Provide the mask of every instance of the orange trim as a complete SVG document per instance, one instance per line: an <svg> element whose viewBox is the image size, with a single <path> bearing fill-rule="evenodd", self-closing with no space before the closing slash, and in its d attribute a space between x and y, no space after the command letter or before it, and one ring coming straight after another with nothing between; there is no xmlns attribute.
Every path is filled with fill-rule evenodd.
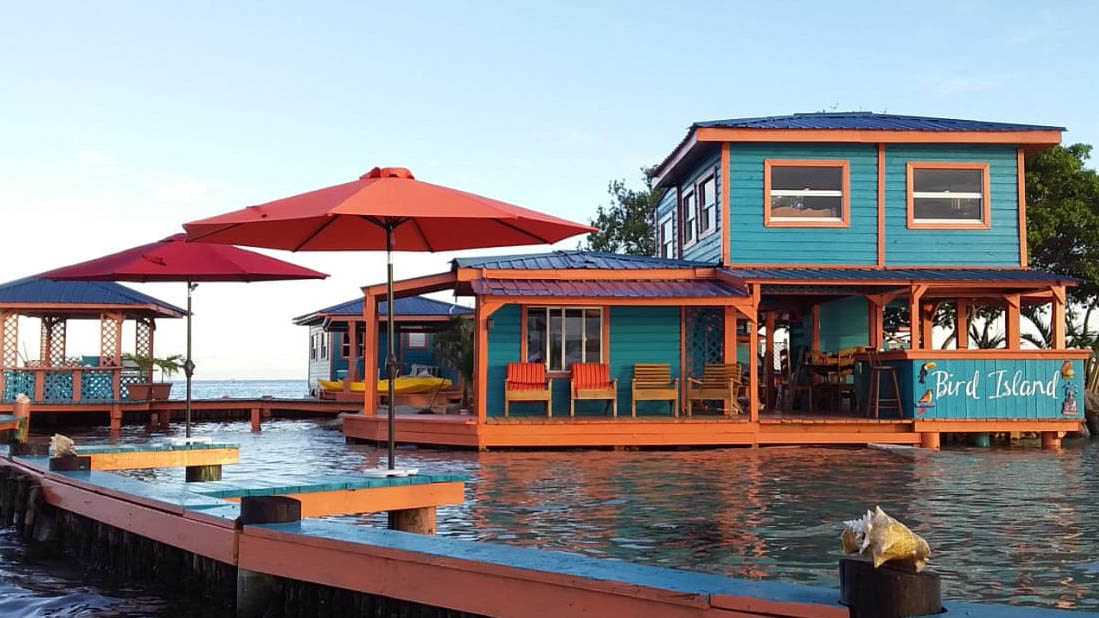
<svg viewBox="0 0 1099 618"><path fill-rule="evenodd" d="M1007 348L1011 350L1017 350L1021 349L1021 304L1019 294L1009 294L1004 296L1004 300L1006 305L1006 333L1005 333Z"/></svg>
<svg viewBox="0 0 1099 618"><path fill-rule="evenodd" d="M308 518L426 508L461 504L464 500L464 482L446 482L425 484L342 490L279 494L301 501L301 517ZM232 503L239 503L241 498L232 497L225 500Z"/></svg>
<svg viewBox="0 0 1099 618"><path fill-rule="evenodd" d="M520 347L520 357L519 362L525 363L529 363L528 338L529 338L528 325L528 306L523 304L520 308L521 314L521 319L520 332L521 336Z"/></svg>
<svg viewBox="0 0 1099 618"><path fill-rule="evenodd" d="M680 370L681 400L686 401L687 392L686 390L688 378L686 354L686 309L680 306Z"/></svg>
<svg viewBox="0 0 1099 618"><path fill-rule="evenodd" d="M476 279L500 279L595 280L654 280L677 279L702 279L713 278L717 269L712 267L699 267L679 269L609 270L589 270L575 269L541 270L505 269L483 270L462 268L458 272L460 281L468 281Z"/></svg>
<svg viewBox="0 0 1099 618"><path fill-rule="evenodd" d="M937 304L921 302L921 333L923 336L923 348L930 350L934 349L933 334L934 336L934 315L937 310Z"/></svg>
<svg viewBox="0 0 1099 618"><path fill-rule="evenodd" d="M776 262L772 263L737 263L732 265L730 269L790 269L819 270L824 269L833 270L872 271L884 270L889 271L921 269L944 270L972 270L977 269L995 271L1024 271L1029 269L1016 266L1005 267L983 266L936 265L934 264L888 265L882 268L872 264L860 265L837 265L817 263L791 263Z"/></svg>
<svg viewBox="0 0 1099 618"><path fill-rule="evenodd" d="M224 448L181 450L137 451L89 454L91 470L125 470L217 465L239 464L239 449L234 448Z"/></svg>
<svg viewBox="0 0 1099 618"><path fill-rule="evenodd" d="M722 245L722 265L731 264L731 197L730 193L731 181L731 161L730 144L727 142L722 144L721 155L721 169L722 183L721 187Z"/></svg>
<svg viewBox="0 0 1099 618"><path fill-rule="evenodd" d="M766 389L766 409L773 410L775 404L776 394L775 390L774 355L775 333L775 311L767 311L765 315L766 330L764 360L764 374Z"/></svg>
<svg viewBox="0 0 1099 618"><path fill-rule="evenodd" d="M988 163L924 162L909 161L906 165L906 189L907 225L908 229L931 230L987 230L991 228L991 210L990 171ZM983 212L981 223L921 223L915 219L914 210L914 171L918 169L947 169L978 170L982 171L982 189L983 193L982 204Z"/></svg>
<svg viewBox="0 0 1099 618"><path fill-rule="evenodd" d="M845 160L789 160L767 159L764 163L764 227L776 227L845 228L850 226L850 185L849 162ZM773 166L786 167L838 167L842 169L842 221L796 221L792 219L784 219L780 220L772 219L771 210L771 186L772 170Z"/></svg>
<svg viewBox="0 0 1099 618"><path fill-rule="evenodd" d="M602 308L602 326L601 359L603 363L610 364L610 306L605 304Z"/></svg>
<svg viewBox="0 0 1099 618"><path fill-rule="evenodd" d="M886 264L885 239L886 194L885 191L886 186L885 179L885 144L878 143L877 166L877 203L878 207L877 220L877 256L878 266L884 268Z"/></svg>
<svg viewBox="0 0 1099 618"><path fill-rule="evenodd" d="M477 298L491 300L498 303L515 303L519 301L532 306L577 306L600 307L611 301L615 306L706 306L710 307L725 306L748 306L752 302L750 298L744 297L664 298L617 298L595 297L524 297L520 298L497 296L481 296Z"/></svg>
<svg viewBox="0 0 1099 618"><path fill-rule="evenodd" d="M748 361L749 363L749 406L750 410L749 419L752 422L758 422L760 405L759 394L759 335L758 312L753 312L754 315L749 323L749 338L750 352Z"/></svg>
<svg viewBox="0 0 1099 618"><path fill-rule="evenodd" d="M939 144L962 143L999 144L1054 146L1061 142L1061 132L1052 130L1042 131L953 131L947 132L868 130L823 130L777 129L709 128L700 128L695 131L697 142L821 142L844 143L932 143Z"/></svg>
<svg viewBox="0 0 1099 618"><path fill-rule="evenodd" d="M1017 149L1017 180L1018 214L1019 242L1020 252L1020 265L1024 268L1028 266L1028 252L1027 227L1025 177L1025 158L1023 148Z"/></svg>
<svg viewBox="0 0 1099 618"><path fill-rule="evenodd" d="M1066 300L1064 287L1059 286L1053 286L1051 290L1053 297L1051 309L1051 334L1053 341L1051 342L1053 349L1064 350L1066 345Z"/></svg>
<svg viewBox="0 0 1099 618"><path fill-rule="evenodd" d="M964 419L951 420L943 419L941 420L916 420L913 426L914 432L975 432L988 433L1028 431L1078 431L1083 420L1031 419L970 420Z"/></svg>
<svg viewBox="0 0 1099 618"><path fill-rule="evenodd" d="M733 364L738 362L737 319L737 311L731 307L724 307L723 362L727 364Z"/></svg>
<svg viewBox="0 0 1099 618"><path fill-rule="evenodd" d="M968 349L969 343L969 302L965 299L958 299L956 302L955 343L957 349L962 350Z"/></svg>
<svg viewBox="0 0 1099 618"><path fill-rule="evenodd" d="M910 288L909 305L910 315L910 323L909 325L910 337L909 349L914 350L921 348L921 329L922 321L920 317L921 306L920 301L923 294L927 290L927 285L912 285Z"/></svg>
<svg viewBox="0 0 1099 618"><path fill-rule="evenodd" d="M1024 360L1065 359L1080 360L1089 359L1092 351L1083 349L1067 349L1063 350L1047 349L1027 349L1011 350L1002 348L996 349L974 349L961 350L937 350L903 349L886 351L879 354L882 360L970 359L975 360L995 359L1002 360Z"/></svg>
<svg viewBox="0 0 1099 618"><path fill-rule="evenodd" d="M436 274L402 280L394 282L394 291L397 298L448 289L458 280L455 271ZM364 294L381 297L387 290L387 285L383 283L370 285L361 288Z"/></svg>
<svg viewBox="0 0 1099 618"><path fill-rule="evenodd" d="M363 355L364 365L364 414L373 415L377 413L378 399L378 379L379 373L377 344L371 345L365 345L366 341L378 342L379 336L379 323L377 319L377 297L367 293L364 297L363 313L364 329L364 351Z"/></svg>

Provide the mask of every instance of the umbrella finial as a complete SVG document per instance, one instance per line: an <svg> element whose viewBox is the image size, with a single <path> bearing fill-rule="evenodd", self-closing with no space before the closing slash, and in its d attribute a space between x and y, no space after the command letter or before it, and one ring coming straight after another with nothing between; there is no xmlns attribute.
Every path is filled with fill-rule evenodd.
<svg viewBox="0 0 1099 618"><path fill-rule="evenodd" d="M359 178L362 180L380 178L392 178L415 179L409 168L397 167L375 167L371 170Z"/></svg>

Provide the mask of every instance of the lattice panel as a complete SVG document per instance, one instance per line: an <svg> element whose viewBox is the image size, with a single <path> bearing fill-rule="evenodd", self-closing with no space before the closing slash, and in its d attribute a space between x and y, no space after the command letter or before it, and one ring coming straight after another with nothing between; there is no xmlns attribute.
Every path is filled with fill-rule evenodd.
<svg viewBox="0 0 1099 618"><path fill-rule="evenodd" d="M120 347L122 332L122 322L115 315L109 314L102 314L100 318L101 341L100 354L100 366L121 366Z"/></svg>
<svg viewBox="0 0 1099 618"><path fill-rule="evenodd" d="M5 379L3 397L4 401L9 402L15 400L19 394L23 394L33 399L35 388L35 379L34 372L26 371L5 371Z"/></svg>
<svg viewBox="0 0 1099 618"><path fill-rule="evenodd" d="M44 396L46 400L55 401L71 401L73 397L73 375L71 371L51 371L45 373L44 380Z"/></svg>
<svg viewBox="0 0 1099 618"><path fill-rule="evenodd" d="M129 398L129 391L128 387L130 384L141 383L146 383L149 379L142 375L122 375L120 382L120 399L124 400Z"/></svg>
<svg viewBox="0 0 1099 618"><path fill-rule="evenodd" d="M4 367L13 367L17 366L18 358L18 314L5 312L0 315L0 331L2 331L2 338L0 354L0 361Z"/></svg>
<svg viewBox="0 0 1099 618"><path fill-rule="evenodd" d="M110 400L113 398L113 372L109 371L99 371L89 370L83 372L81 386L81 401Z"/></svg>
<svg viewBox="0 0 1099 618"><path fill-rule="evenodd" d="M685 320L686 334L686 346L687 374L692 377L701 377L706 363L722 363L724 356L724 318L722 308L692 308L686 310Z"/></svg>
<svg viewBox="0 0 1099 618"><path fill-rule="evenodd" d="M135 354L139 356L153 357L153 338L154 324L151 318L147 320L143 319L136 322L135 339ZM150 368L147 376L144 376L145 380L152 381L152 369Z"/></svg>
<svg viewBox="0 0 1099 618"><path fill-rule="evenodd" d="M42 364L42 366L46 366L50 357L51 318L42 318L40 321L40 347L38 359Z"/></svg>
<svg viewBox="0 0 1099 618"><path fill-rule="evenodd" d="M49 344L48 355L43 358L48 359L49 366L62 366L65 364L67 343L67 322L63 319L56 319L49 322Z"/></svg>

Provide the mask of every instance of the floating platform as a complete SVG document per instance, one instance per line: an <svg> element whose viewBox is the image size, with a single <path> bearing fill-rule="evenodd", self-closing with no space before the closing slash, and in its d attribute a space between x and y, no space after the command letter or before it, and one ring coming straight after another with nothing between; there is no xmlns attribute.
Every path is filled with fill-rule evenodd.
<svg viewBox="0 0 1099 618"><path fill-rule="evenodd" d="M642 417L560 417L528 416L490 417L480 423L476 416L460 415L397 414L395 441L406 444L474 448L670 447L686 446L709 447L783 445L865 445L870 444L927 445L928 435L943 433L1043 432L1059 434L1079 430L1080 420L959 420L877 419L832 415L763 414L755 423L744 416ZM342 414L343 432L350 440L379 443L387 441L387 419L385 415Z"/></svg>

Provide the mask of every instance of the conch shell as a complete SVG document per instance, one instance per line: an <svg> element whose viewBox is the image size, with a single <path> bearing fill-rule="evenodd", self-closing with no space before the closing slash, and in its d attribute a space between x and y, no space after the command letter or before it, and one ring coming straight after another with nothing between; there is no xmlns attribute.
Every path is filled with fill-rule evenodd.
<svg viewBox="0 0 1099 618"><path fill-rule="evenodd" d="M925 569L930 553L930 547L924 539L914 533L905 525L886 514L878 505L873 511L868 510L862 518L844 522L845 528L841 534L841 541L845 553L867 555L871 558L876 568L887 562L908 563L919 573Z"/></svg>
<svg viewBox="0 0 1099 618"><path fill-rule="evenodd" d="M50 448L54 457L75 457L77 454L74 441L69 437L59 434L54 434L50 441Z"/></svg>

